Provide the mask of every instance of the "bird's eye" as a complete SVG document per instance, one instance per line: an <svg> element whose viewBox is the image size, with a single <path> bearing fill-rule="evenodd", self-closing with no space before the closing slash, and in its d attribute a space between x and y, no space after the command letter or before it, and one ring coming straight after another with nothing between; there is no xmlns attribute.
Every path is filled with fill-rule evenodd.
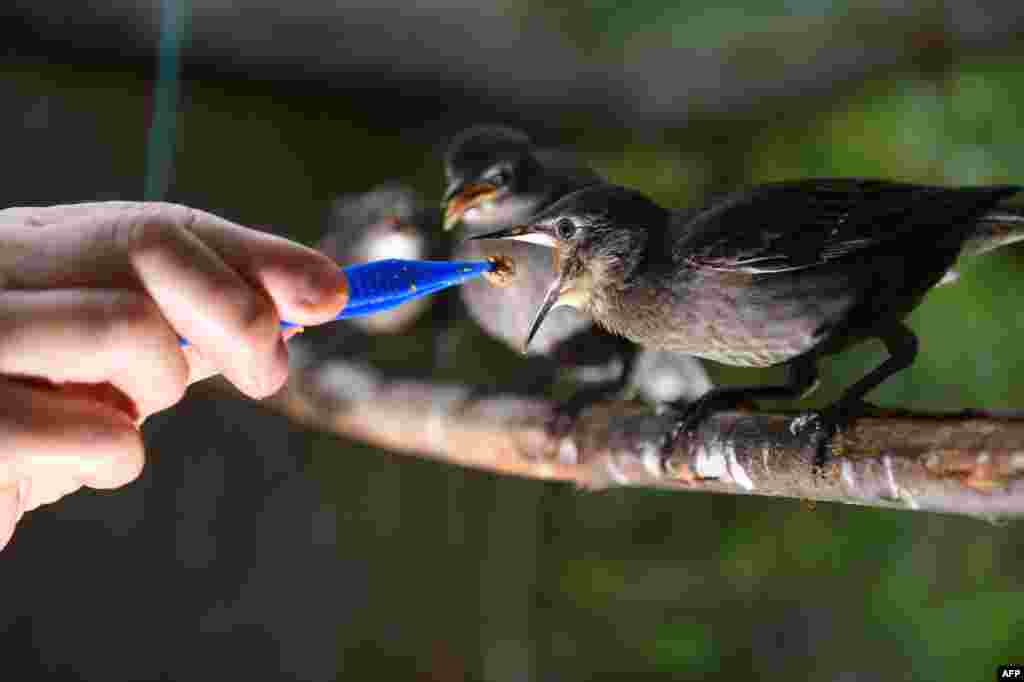
<svg viewBox="0 0 1024 682"><path fill-rule="evenodd" d="M509 171L505 169L496 169L489 172L485 177L486 182L495 186L496 187L503 187L510 181L511 177Z"/></svg>
<svg viewBox="0 0 1024 682"><path fill-rule="evenodd" d="M561 218L556 224L556 233L559 239L566 240L570 239L576 232L577 228L573 221L568 218Z"/></svg>

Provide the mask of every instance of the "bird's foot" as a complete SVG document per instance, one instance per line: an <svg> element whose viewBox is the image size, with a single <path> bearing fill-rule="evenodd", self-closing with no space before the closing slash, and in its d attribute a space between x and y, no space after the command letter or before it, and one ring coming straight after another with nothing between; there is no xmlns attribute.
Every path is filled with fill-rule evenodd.
<svg viewBox="0 0 1024 682"><path fill-rule="evenodd" d="M830 458L830 446L834 437L842 428L842 420L831 414L826 410L813 412L805 412L794 418L790 425L790 430L793 435L798 435L809 432L814 433L815 445L815 453L813 463L814 469L822 469Z"/></svg>
<svg viewBox="0 0 1024 682"><path fill-rule="evenodd" d="M576 420L582 410L573 409L564 403L560 403L553 408L552 412L545 425L546 432L554 437L559 438L563 437L569 434L572 430Z"/></svg>
<svg viewBox="0 0 1024 682"><path fill-rule="evenodd" d="M848 426L855 417L873 413L884 412L884 408L879 408L863 401L857 400L845 402L840 401L821 410L806 412L794 418L790 425L790 431L794 435L810 432L815 434L815 450L814 467L821 470L833 455L833 438Z"/></svg>
<svg viewBox="0 0 1024 682"><path fill-rule="evenodd" d="M750 402L732 392L712 390L696 400L682 405L672 405L683 412L673 428L667 435L661 453L661 462L663 471L670 475L675 468L671 462L673 454L682 440L689 438L707 418L717 412L748 406Z"/></svg>
<svg viewBox="0 0 1024 682"><path fill-rule="evenodd" d="M556 436L565 436L572 430L577 420L584 411L602 401L620 398L624 392L624 388L621 382L613 382L606 384L580 389L566 400L556 405L547 425L548 432Z"/></svg>

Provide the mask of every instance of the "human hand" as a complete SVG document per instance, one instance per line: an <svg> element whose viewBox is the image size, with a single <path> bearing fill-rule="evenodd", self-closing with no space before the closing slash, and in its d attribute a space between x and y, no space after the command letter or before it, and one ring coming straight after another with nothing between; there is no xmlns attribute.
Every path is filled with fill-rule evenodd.
<svg viewBox="0 0 1024 682"><path fill-rule="evenodd" d="M246 394L259 399L278 391L288 375L288 352L278 325L281 317L300 324L319 324L334 318L349 298L339 267L320 253L282 238L248 229L196 209L165 203L105 202L0 210L0 550L6 545L23 513L54 501L83 487L114 488L130 482L140 474L145 456L139 427L145 418L178 402L190 384L219 372ZM179 335L189 339L190 346L179 346Z"/></svg>

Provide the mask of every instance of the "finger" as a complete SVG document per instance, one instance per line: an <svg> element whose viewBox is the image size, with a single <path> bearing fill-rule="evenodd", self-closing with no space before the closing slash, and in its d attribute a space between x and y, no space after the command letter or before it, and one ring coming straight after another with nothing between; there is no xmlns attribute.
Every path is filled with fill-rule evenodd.
<svg viewBox="0 0 1024 682"><path fill-rule="evenodd" d="M181 349L189 360L190 372L188 382L189 385L218 374L219 370L210 361L205 358L192 346L188 345ZM290 327L281 331L281 337L283 341L287 341L291 338L304 332L304 327Z"/></svg>
<svg viewBox="0 0 1024 682"><path fill-rule="evenodd" d="M347 302L349 293L346 281L337 263L317 250L273 234L244 227L214 215L193 209L184 209L192 212L189 229L248 281L268 292L282 318L304 325L318 324L334 319Z"/></svg>
<svg viewBox="0 0 1024 682"><path fill-rule="evenodd" d="M303 325L316 325L335 319L349 299L348 285L340 266L328 257L315 250L275 235L253 231L224 221L212 223L198 222L195 229L204 241L217 251L225 261L250 281L258 284L268 292L284 319Z"/></svg>
<svg viewBox="0 0 1024 682"><path fill-rule="evenodd" d="M0 227L5 226L6 237L0 236L0 270L12 271L11 279L25 288L48 286L120 286L131 273L124 263L125 234L130 234L141 224L165 224L187 229L212 249L247 282L266 291L283 318L305 325L319 324L335 318L349 298L346 283L336 263L316 250L277 236L246 228L211 214L179 205L160 203L103 202L49 207L0 210Z"/></svg>
<svg viewBox="0 0 1024 682"><path fill-rule="evenodd" d="M189 373L188 384L190 385L197 382L218 374L219 370L213 362L208 357L201 355L197 349L191 344L182 348L182 352L186 356L189 366Z"/></svg>
<svg viewBox="0 0 1024 682"><path fill-rule="evenodd" d="M188 361L190 370L188 381L189 385L213 376L219 373L219 369L208 359L201 355L192 344L181 348ZM281 332L281 337L283 341L287 341L294 336L303 332L305 328L299 327L291 327Z"/></svg>
<svg viewBox="0 0 1024 682"><path fill-rule="evenodd" d="M0 223L23 224L32 227L44 227L73 220L95 216L101 212L122 212L136 210L144 202L126 201L104 201L100 202L84 202L44 206L11 207L0 210Z"/></svg>
<svg viewBox="0 0 1024 682"><path fill-rule="evenodd" d="M175 404L183 397L190 375L189 363L180 348L177 335L151 300L141 292L98 289L37 291L0 291L0 374L46 378L53 383L102 384L109 383L130 399L134 406L134 418L147 416Z"/></svg>
<svg viewBox="0 0 1024 682"><path fill-rule="evenodd" d="M152 297L167 321L234 384L252 397L263 397L277 390L287 376L287 349L279 337L278 315L272 300L259 287L247 282L192 232L193 223L207 219L191 209L167 204L138 204L136 209L122 208L94 213L71 223L45 223L36 229L5 230L8 242L17 242L11 252L24 252L10 268L13 288L140 286ZM42 212L42 219L62 211Z"/></svg>
<svg viewBox="0 0 1024 682"><path fill-rule="evenodd" d="M22 501L24 512L29 512L46 505L52 504L67 496L76 492L82 488L84 484L82 480L83 476L71 470L48 470L44 473L35 474L34 478L24 479L30 482L28 489L28 494Z"/></svg>
<svg viewBox="0 0 1024 682"><path fill-rule="evenodd" d="M200 355L212 360L228 379L244 392L255 398L262 398L276 391L287 377L287 348L280 335L279 318L276 308L264 291L247 283L197 237L192 233L176 227L157 224L141 231L129 256L144 287L173 326L195 346Z"/></svg>
<svg viewBox="0 0 1024 682"><path fill-rule="evenodd" d="M144 460L142 437L129 416L107 404L26 384L10 378L0 378L0 441L5 445L0 461L0 482L31 480L30 495L22 503L27 510L75 491L83 484L93 487L117 487L135 479L142 470Z"/></svg>

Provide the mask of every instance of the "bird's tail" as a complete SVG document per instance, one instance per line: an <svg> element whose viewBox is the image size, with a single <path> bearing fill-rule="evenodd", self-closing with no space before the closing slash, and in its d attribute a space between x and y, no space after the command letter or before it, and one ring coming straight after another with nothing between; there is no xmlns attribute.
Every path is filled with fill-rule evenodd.
<svg viewBox="0 0 1024 682"><path fill-rule="evenodd" d="M1002 207L986 214L976 222L976 228L964 243L961 252L961 257L971 257L983 254L995 249L1020 241L1024 241L1024 209L1008 207Z"/></svg>

